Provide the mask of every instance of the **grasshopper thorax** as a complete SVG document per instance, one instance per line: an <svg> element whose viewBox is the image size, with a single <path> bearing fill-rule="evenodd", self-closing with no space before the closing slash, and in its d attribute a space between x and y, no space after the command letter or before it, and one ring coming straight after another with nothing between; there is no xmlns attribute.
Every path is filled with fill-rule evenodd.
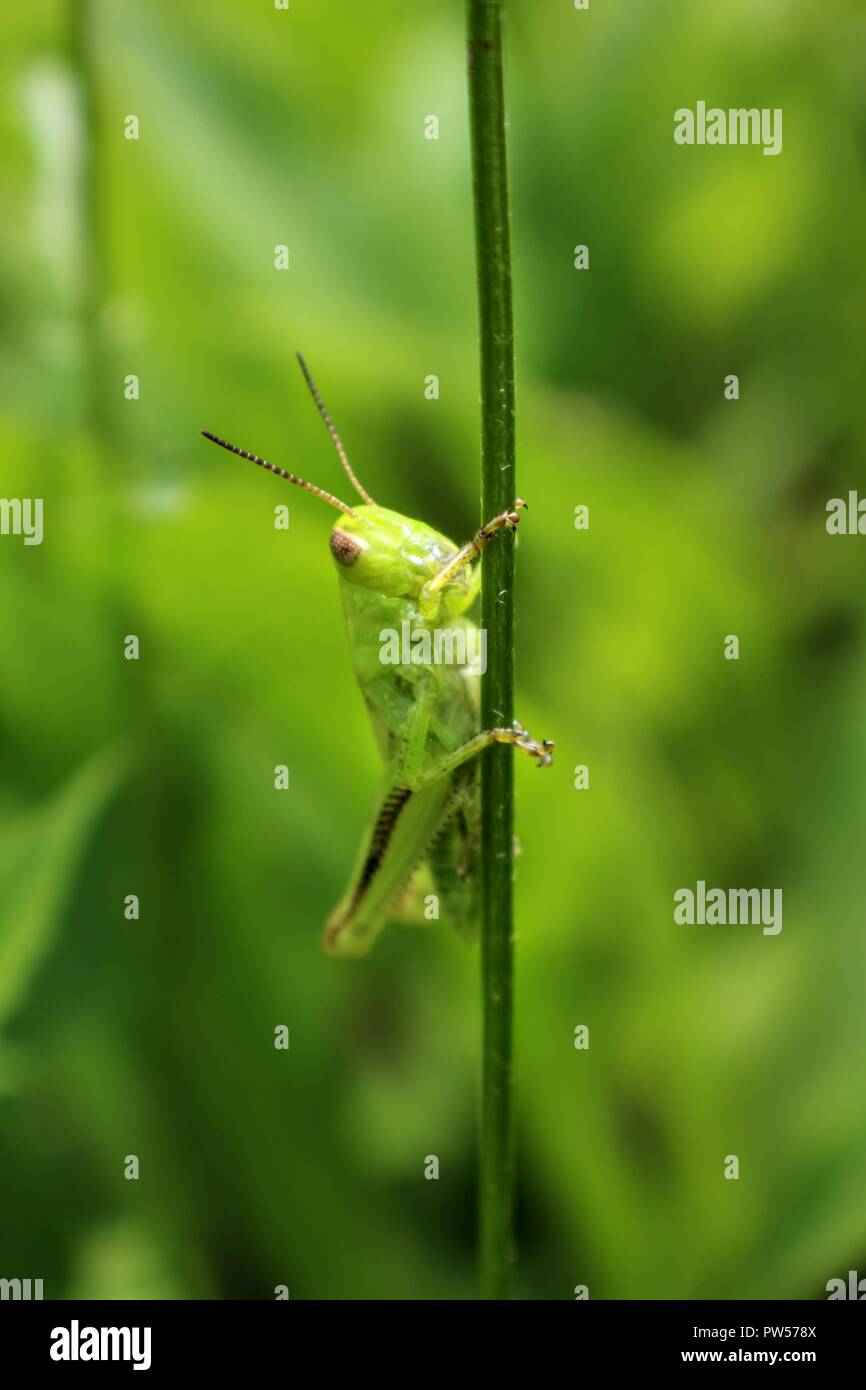
<svg viewBox="0 0 866 1390"><path fill-rule="evenodd" d="M377 505L358 505L352 515L342 515L330 533L330 548L342 582L361 586L389 597L419 598L423 589L455 554L458 548L452 541L426 524ZM446 612L455 616L465 611L477 595L480 583L480 572L466 567L459 570L442 590L441 605Z"/></svg>

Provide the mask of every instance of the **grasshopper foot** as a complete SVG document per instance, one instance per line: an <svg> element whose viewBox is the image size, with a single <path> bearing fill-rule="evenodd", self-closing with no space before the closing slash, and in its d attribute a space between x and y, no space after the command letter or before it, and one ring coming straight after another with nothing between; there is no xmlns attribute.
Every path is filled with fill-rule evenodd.
<svg viewBox="0 0 866 1390"><path fill-rule="evenodd" d="M528 510L528 506L524 499L517 497L512 505L512 508L498 515L481 527L477 533L474 542L476 551L480 551L501 527L514 532L520 522L520 510Z"/></svg>
<svg viewBox="0 0 866 1390"><path fill-rule="evenodd" d="M524 499L518 497L514 502L511 511L505 514L505 524L508 529L515 530L520 520L519 512L522 509L528 510L528 505Z"/></svg>
<svg viewBox="0 0 866 1390"><path fill-rule="evenodd" d="M534 739L518 721L514 721L511 729L496 729L491 732L497 742L509 743L525 752L530 756L536 758L538 767L550 766L552 762L552 752L555 746L554 741L545 739L540 742Z"/></svg>

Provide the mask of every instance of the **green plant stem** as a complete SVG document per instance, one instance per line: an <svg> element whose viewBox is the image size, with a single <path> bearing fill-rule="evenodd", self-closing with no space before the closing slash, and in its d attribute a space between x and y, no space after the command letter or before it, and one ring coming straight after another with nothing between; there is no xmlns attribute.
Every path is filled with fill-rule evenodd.
<svg viewBox="0 0 866 1390"><path fill-rule="evenodd" d="M467 0L469 92L480 332L482 453L482 521L510 507L515 499L514 370L509 219L502 50L502 0ZM512 1030L513 996L513 749L499 745L484 753L482 771L482 947L483 1043L480 1154L480 1287L482 1299L504 1299L509 1296L513 1238ZM505 535L484 552L482 624L487 633L488 664L482 684L482 727L509 725L513 717L514 655L514 546Z"/></svg>

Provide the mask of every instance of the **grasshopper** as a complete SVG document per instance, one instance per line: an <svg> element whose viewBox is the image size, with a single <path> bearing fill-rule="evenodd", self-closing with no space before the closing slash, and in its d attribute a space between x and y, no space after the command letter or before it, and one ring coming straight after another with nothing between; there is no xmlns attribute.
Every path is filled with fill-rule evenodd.
<svg viewBox="0 0 866 1390"><path fill-rule="evenodd" d="M425 524L378 505L360 483L302 356L297 354L302 372L350 482L364 501L352 507L333 494L205 430L204 437L326 501L341 514L330 533L330 550L337 570L355 673L368 708L385 767L348 887L325 927L325 949L340 956L364 956L389 917L417 918L429 887L454 926L469 939L477 923L480 844L480 767L477 755L494 743L510 744L546 766L552 762L553 741L535 741L520 723L480 731L480 673L477 661L465 659L465 652L478 653L478 629L465 615L480 591L480 566L473 563L498 532L515 530L526 503L518 497L511 508L490 520L462 547ZM386 634L413 632L410 661L394 665L382 656ZM445 622L449 653L458 657L452 663L428 659Z"/></svg>

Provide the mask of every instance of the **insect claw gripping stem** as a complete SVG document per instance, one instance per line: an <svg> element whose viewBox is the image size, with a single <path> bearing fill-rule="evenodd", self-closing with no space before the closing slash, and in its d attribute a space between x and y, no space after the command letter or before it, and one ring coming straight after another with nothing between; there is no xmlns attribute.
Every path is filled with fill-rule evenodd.
<svg viewBox="0 0 866 1390"><path fill-rule="evenodd" d="M422 611L429 609L434 612L440 592L462 568L472 563L482 552L484 548L499 530L504 529L514 531L520 520L520 509L529 510L524 499L517 497L510 509L499 514L481 526L470 541L461 547L426 586L422 592Z"/></svg>
<svg viewBox="0 0 866 1390"><path fill-rule="evenodd" d="M544 767L552 765L552 754L555 747L555 741L545 739L540 742L534 739L518 721L514 721L511 729L495 729L491 731L496 742L510 743L533 757L537 758L537 767Z"/></svg>
<svg viewBox="0 0 866 1390"><path fill-rule="evenodd" d="M500 527L504 526L511 530L515 529L520 520L519 513L521 509L529 510L525 500L521 498L516 498L511 510L504 512L483 525L476 534L474 541L480 552L480 550Z"/></svg>

